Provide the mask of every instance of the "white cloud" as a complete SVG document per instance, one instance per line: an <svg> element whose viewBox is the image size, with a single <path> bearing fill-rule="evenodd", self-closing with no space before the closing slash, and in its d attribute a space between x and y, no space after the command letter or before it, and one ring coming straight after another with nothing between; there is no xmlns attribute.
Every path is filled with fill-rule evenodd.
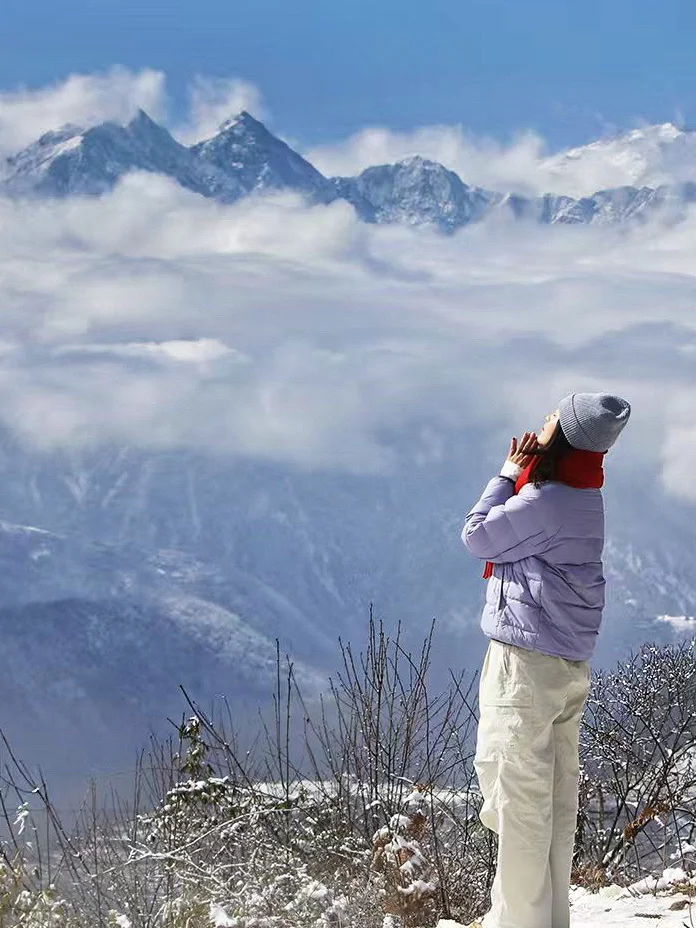
<svg viewBox="0 0 696 928"><path fill-rule="evenodd" d="M248 111L258 119L265 119L268 115L262 100L262 96L258 87L249 81L239 78L215 78L196 75L189 88L189 98L190 110L187 124L176 131L177 137L185 144L191 144L214 135L222 123L244 110Z"/></svg>
<svg viewBox="0 0 696 928"><path fill-rule="evenodd" d="M36 140L43 133L69 123L85 127L107 120L123 123L130 119L139 108L144 108L154 119L164 116L165 92L165 77L162 72L150 69L134 72L122 67L114 67L102 73L90 74L74 74L54 84L35 89L21 87L0 92L0 154L14 152Z"/></svg>
<svg viewBox="0 0 696 928"><path fill-rule="evenodd" d="M85 447L114 442L149 448L193 447L228 454L253 454L304 466L386 473L405 459L426 465L455 453L468 456L473 435L492 465L505 453L510 433L536 426L564 393L574 389L609 389L625 395L635 406L631 423L611 457L611 467L628 471L645 466L671 492L693 498L690 477L696 465L696 324L695 217L677 226L551 228L497 221L466 228L449 238L425 230L362 225L345 203L307 208L295 197L250 198L229 207L205 200L161 178L133 174L103 199L26 204L0 201L0 422L26 443L39 448Z"/></svg>
<svg viewBox="0 0 696 928"><path fill-rule="evenodd" d="M245 360L244 356L225 345L217 339L205 338L196 339L180 339L164 342L140 342L107 344L109 343L91 343L59 346L53 353L57 357L74 355L111 356L118 358L129 358L180 363L205 364L233 354L240 360Z"/></svg>

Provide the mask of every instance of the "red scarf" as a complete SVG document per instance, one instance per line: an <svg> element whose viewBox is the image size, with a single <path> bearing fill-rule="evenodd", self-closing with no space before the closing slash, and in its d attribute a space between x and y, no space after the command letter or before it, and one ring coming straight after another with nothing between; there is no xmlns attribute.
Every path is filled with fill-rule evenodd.
<svg viewBox="0 0 696 928"><path fill-rule="evenodd" d="M577 449L573 449L558 461L555 479L572 487L581 489L592 488L601 488L604 482L603 459L606 452L596 452ZM515 483L514 493L518 494L523 487L531 481L533 471L540 458L534 457L517 479ZM487 561L482 575L484 579L488 579L492 574L493 562Z"/></svg>

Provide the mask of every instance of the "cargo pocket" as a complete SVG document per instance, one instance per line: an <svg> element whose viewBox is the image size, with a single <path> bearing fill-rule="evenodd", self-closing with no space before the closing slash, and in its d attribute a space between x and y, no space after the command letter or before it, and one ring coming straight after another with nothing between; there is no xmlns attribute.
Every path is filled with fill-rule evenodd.
<svg viewBox="0 0 696 928"><path fill-rule="evenodd" d="M480 702L482 707L519 708L533 708L533 687L525 668L516 658L515 649L510 645L491 639L482 672L480 691Z"/></svg>

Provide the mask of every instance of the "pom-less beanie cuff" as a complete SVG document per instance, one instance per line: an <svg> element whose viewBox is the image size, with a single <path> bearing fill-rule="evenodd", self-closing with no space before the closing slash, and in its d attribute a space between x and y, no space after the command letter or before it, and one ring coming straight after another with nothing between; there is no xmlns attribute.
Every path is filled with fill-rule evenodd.
<svg viewBox="0 0 696 928"><path fill-rule="evenodd" d="M570 393L559 402L559 420L561 428L571 446L583 450L602 452L606 451L613 445L629 419L631 410L630 404L623 398L605 393Z"/></svg>

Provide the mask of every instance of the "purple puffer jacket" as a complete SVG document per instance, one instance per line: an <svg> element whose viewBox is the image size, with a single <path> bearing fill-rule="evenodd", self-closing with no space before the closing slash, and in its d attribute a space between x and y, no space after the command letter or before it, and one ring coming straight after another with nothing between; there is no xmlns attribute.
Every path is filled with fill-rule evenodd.
<svg viewBox="0 0 696 928"><path fill-rule="evenodd" d="M554 481L537 488L528 483L514 496L514 482L504 477L494 477L487 485L480 499L466 517L461 536L467 550L477 557L494 562L493 573L488 582L481 626L488 637L524 648L573 660L587 660L593 653L601 621L605 588L601 557L604 539L604 513L602 493L599 489L579 489Z"/></svg>

